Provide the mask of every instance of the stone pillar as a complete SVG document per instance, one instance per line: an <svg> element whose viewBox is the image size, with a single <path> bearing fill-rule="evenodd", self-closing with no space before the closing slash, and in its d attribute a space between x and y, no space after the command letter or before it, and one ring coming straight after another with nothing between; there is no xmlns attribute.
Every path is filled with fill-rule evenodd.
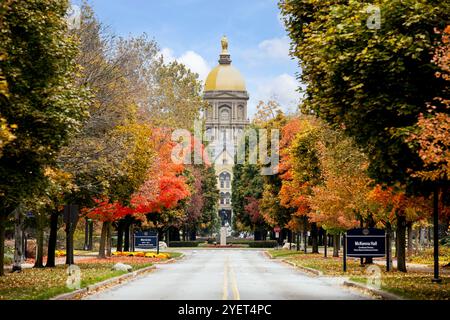
<svg viewBox="0 0 450 320"><path fill-rule="evenodd" d="M226 243L227 233L227 229L224 225L224 227L221 227L220 236L220 245L222 246L226 246L227 242Z"/></svg>

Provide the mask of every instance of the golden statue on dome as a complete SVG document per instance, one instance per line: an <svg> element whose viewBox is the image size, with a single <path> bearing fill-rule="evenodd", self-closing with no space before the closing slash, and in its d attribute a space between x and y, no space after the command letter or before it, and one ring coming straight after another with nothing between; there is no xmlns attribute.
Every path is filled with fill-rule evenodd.
<svg viewBox="0 0 450 320"><path fill-rule="evenodd" d="M222 54L228 54L228 40L226 36L224 35L221 40L222 50Z"/></svg>

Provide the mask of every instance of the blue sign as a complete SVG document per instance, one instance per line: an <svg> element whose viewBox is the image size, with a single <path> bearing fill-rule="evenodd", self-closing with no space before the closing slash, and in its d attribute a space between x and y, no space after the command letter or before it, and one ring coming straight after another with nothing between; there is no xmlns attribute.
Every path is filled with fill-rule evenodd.
<svg viewBox="0 0 450 320"><path fill-rule="evenodd" d="M354 229L347 231L346 239L347 243L347 256L352 257L384 257L386 254L386 240L385 231L383 230L372 228L362 228L360 229Z"/></svg>
<svg viewBox="0 0 450 320"><path fill-rule="evenodd" d="M142 231L140 232L136 232L134 236L135 248L140 249L153 249L157 247L158 235L157 231Z"/></svg>

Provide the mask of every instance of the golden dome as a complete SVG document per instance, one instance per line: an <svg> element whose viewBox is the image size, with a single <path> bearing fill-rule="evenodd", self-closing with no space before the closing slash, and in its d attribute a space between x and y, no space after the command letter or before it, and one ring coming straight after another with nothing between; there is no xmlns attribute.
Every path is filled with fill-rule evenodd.
<svg viewBox="0 0 450 320"><path fill-rule="evenodd" d="M230 55L228 51L228 40L225 35L221 40L222 51L220 55L219 65L214 68L209 74L206 79L205 86L205 91L246 91L245 81L238 69L231 66L231 62Z"/></svg>
<svg viewBox="0 0 450 320"><path fill-rule="evenodd" d="M209 74L206 80L205 85L205 91L246 91L245 81L238 69L237 69L230 65L226 65L220 64L213 69Z"/></svg>

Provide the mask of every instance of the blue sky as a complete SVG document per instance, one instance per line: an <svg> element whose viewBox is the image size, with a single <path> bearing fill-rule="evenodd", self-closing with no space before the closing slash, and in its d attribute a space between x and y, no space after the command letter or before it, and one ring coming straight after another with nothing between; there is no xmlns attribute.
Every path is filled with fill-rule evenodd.
<svg viewBox="0 0 450 320"><path fill-rule="evenodd" d="M108 0L89 0L99 20L110 27L114 33L123 36L136 36L145 32L157 41L163 53L168 60L175 59L185 64L200 75L200 79L204 80L209 70L216 65L220 51L220 39L225 33L230 41L229 50L232 56L233 65L239 69L245 78L250 96L249 114L253 114L258 101L276 97L286 110L295 110L300 96L296 91L298 84L295 74L300 70L296 62L289 57L289 41L280 18L276 0ZM79 0L73 0L73 4L80 4Z"/></svg>

